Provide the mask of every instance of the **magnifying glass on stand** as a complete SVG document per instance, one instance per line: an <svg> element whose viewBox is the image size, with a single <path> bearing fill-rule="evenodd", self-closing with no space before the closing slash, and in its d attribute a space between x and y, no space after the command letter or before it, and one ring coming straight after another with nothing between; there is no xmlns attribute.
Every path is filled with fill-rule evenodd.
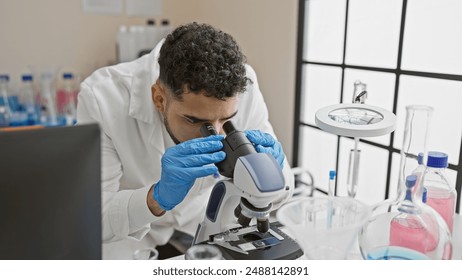
<svg viewBox="0 0 462 280"><path fill-rule="evenodd" d="M315 115L315 123L322 130L336 135L350 137L354 137L354 148L350 152L347 185L348 183L348 196L354 198L358 187L358 178L360 151L358 148L359 139L365 137L373 137L385 135L394 131L396 127L396 115L388 110L378 107L366 104L364 102L367 96L366 85L358 81L355 84L355 92L353 96L353 103L349 104L344 103L327 106L318 110Z"/></svg>

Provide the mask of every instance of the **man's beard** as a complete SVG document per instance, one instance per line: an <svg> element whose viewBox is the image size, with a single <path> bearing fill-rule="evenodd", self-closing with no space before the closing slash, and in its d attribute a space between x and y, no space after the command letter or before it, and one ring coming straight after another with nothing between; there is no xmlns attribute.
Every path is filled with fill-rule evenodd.
<svg viewBox="0 0 462 280"><path fill-rule="evenodd" d="M164 113L162 114L163 118L163 121L166 129L169 135L175 144L177 145L181 143L182 142L178 140L173 134L171 130L167 120L166 113Z"/></svg>

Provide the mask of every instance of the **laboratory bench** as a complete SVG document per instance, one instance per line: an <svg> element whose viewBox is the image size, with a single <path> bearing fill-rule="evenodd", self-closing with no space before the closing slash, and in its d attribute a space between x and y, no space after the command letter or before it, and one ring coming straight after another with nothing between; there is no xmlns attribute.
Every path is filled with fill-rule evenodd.
<svg viewBox="0 0 462 280"><path fill-rule="evenodd" d="M453 251L452 260L462 260L462 215L456 214L454 218L453 241L452 239L453 245ZM357 241L353 248L348 255L347 259L358 260L363 259L359 250L359 245ZM172 260L184 260L184 255L180 255L169 259Z"/></svg>

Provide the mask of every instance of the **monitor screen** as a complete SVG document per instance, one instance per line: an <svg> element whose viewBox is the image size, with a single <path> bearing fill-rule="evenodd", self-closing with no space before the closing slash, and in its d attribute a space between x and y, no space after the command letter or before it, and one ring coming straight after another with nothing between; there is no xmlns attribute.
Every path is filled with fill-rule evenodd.
<svg viewBox="0 0 462 280"><path fill-rule="evenodd" d="M97 124L47 128L17 131L0 132L0 214L1 218L0 237L0 259L9 259L13 260L24 259L32 260L39 259L72 259L76 260L101 259L101 155L100 130Z"/></svg>

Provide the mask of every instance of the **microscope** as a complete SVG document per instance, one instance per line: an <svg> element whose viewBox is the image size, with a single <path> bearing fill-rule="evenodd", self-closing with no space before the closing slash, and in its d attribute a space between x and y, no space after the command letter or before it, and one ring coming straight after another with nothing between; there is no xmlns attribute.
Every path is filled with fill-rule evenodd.
<svg viewBox="0 0 462 280"><path fill-rule="evenodd" d="M280 229L280 224L276 222L270 223L269 219L271 211L279 208L289 194L289 187L285 186L285 181L280 166L272 155L264 153L258 153L242 131L237 131L232 123L228 121L223 126L226 136L223 140L223 150L226 154L226 159L216 164L221 175L228 178L220 181L213 188L207 205L204 219L198 226L193 244L210 244L219 248L225 259L241 259L245 260L268 259L296 259L304 254L298 244ZM203 136L215 135L217 133L211 124L206 123L200 129Z"/></svg>

